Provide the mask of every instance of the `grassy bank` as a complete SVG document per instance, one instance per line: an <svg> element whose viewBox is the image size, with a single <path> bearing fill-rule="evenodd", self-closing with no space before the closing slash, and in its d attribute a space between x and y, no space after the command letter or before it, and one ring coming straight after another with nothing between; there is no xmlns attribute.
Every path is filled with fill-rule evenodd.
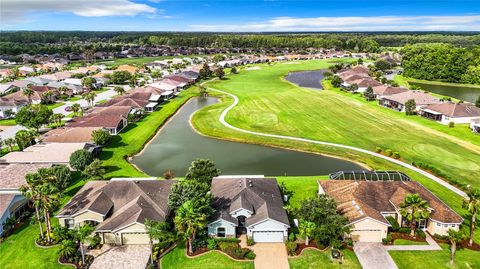
<svg viewBox="0 0 480 269"><path fill-rule="evenodd" d="M209 55L180 55L178 56L167 56L147 57L125 58L108 60L104 61L98 62L98 64L104 64L108 66L121 65L125 64L136 65L141 65L149 63L155 61L157 61L169 59L190 57L205 57Z"/></svg>
<svg viewBox="0 0 480 269"><path fill-rule="evenodd" d="M418 79L406 77L402 75L395 75L394 80L398 82L400 85L404 86L408 86L410 82L417 83L424 83L432 85L450 86L459 87L464 87L479 88L480 90L480 85L473 84L459 83L452 83L448 82L434 81Z"/></svg>

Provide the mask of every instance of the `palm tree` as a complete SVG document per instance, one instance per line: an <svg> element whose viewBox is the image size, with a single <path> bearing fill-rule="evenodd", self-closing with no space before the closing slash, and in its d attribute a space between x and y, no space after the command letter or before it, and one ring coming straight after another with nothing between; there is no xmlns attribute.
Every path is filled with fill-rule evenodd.
<svg viewBox="0 0 480 269"><path fill-rule="evenodd" d="M411 230L410 234L413 238L415 235L416 223L422 219L426 219L429 217L430 213L428 209L429 206L427 202L421 198L419 194L408 194L405 198L404 202L400 204L400 211L401 215L409 221Z"/></svg>
<svg viewBox="0 0 480 269"><path fill-rule="evenodd" d="M28 88L24 88L22 91L22 92L26 97L27 95L28 101L28 103L31 103L31 97L34 93L34 91L29 87L28 86L31 86L29 85L26 87Z"/></svg>
<svg viewBox="0 0 480 269"><path fill-rule="evenodd" d="M86 224L78 228L76 233L75 236L79 243L82 257L82 264L85 264L85 247L84 245L86 241L87 241L94 230L95 229L93 226Z"/></svg>
<svg viewBox="0 0 480 269"><path fill-rule="evenodd" d="M450 229L446 232L448 232L448 240L450 243L450 265L453 266L454 264L454 260L456 252L457 247L457 243L464 239L464 235L461 231L457 231L452 229Z"/></svg>
<svg viewBox="0 0 480 269"><path fill-rule="evenodd" d="M41 204L40 194L38 188L39 183L40 185L40 178L35 175L37 174L27 174L25 177L26 181L25 185L21 186L20 190L25 197L30 200L33 204L35 209L35 213L36 221L39 223L40 235L42 239L44 238L43 227L40 215L40 210L39 210L42 205Z"/></svg>
<svg viewBox="0 0 480 269"><path fill-rule="evenodd" d="M58 88L59 93L62 95L66 95L66 94L68 90L69 89L65 86L62 86Z"/></svg>
<svg viewBox="0 0 480 269"><path fill-rule="evenodd" d="M205 86L201 85L199 85L199 92L201 97L205 97L209 94L207 94L207 90Z"/></svg>
<svg viewBox="0 0 480 269"><path fill-rule="evenodd" d="M198 231L206 227L206 214L202 213L200 208L194 205L194 204L190 199L177 209L177 213L174 219L175 226L178 232L186 237L188 242L188 250L189 254L193 254L192 242L195 238Z"/></svg>
<svg viewBox="0 0 480 269"><path fill-rule="evenodd" d="M62 257L68 260L69 259L73 257L77 251L77 247L75 243L71 240L63 240L60 247L58 251L58 254Z"/></svg>
<svg viewBox="0 0 480 269"><path fill-rule="evenodd" d="M80 113L81 108L80 104L76 103L74 103L71 107L71 108L73 112L74 116L76 116L79 111Z"/></svg>
<svg viewBox="0 0 480 269"><path fill-rule="evenodd" d="M172 232L171 233L170 228L168 223L163 221L158 221L146 219L145 221L145 225L147 233L149 236L149 240L151 252L151 259L152 265L154 260L153 253L153 242L156 241L160 241L164 242L168 240L170 240L174 241L174 236Z"/></svg>
<svg viewBox="0 0 480 269"><path fill-rule="evenodd" d="M95 92L91 92L83 94L83 96L82 96L84 100L88 102L90 107L93 107L94 101L96 96L97 96Z"/></svg>
<svg viewBox="0 0 480 269"><path fill-rule="evenodd" d="M299 226L299 231L301 236L305 237L305 245L309 246L309 238L313 236L313 233L316 227L315 223L307 221L302 221Z"/></svg>
<svg viewBox="0 0 480 269"><path fill-rule="evenodd" d="M46 227L47 242L51 242L51 234L52 228L51 224L50 213L55 206L58 205L59 199L59 192L58 187L53 184L54 180L51 179L52 175L43 175L39 170L38 176L41 177L43 182L39 186L40 200L43 207L45 221Z"/></svg>
<svg viewBox="0 0 480 269"><path fill-rule="evenodd" d="M115 86L114 89L114 90L117 94L118 95L123 95L125 93L125 89L123 87L119 86Z"/></svg>
<svg viewBox="0 0 480 269"><path fill-rule="evenodd" d="M56 125L57 127L61 126L63 117L63 114L59 113L57 113L50 116L50 121L51 123Z"/></svg>
<svg viewBox="0 0 480 269"><path fill-rule="evenodd" d="M12 152L13 150L14 145L15 147L16 141L14 138L8 138L6 139L5 139L4 143L6 144L9 149L9 152Z"/></svg>
<svg viewBox="0 0 480 269"><path fill-rule="evenodd" d="M468 185L467 196L463 201L463 208L467 209L470 214L471 214L470 221L469 245L472 246L473 242L473 239L476 226L477 216L479 214L480 210L480 189L473 188L469 186Z"/></svg>

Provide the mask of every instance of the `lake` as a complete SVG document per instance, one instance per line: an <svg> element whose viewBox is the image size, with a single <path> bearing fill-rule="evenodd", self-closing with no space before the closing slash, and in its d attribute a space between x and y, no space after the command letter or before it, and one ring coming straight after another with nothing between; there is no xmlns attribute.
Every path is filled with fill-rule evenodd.
<svg viewBox="0 0 480 269"><path fill-rule="evenodd" d="M315 70L313 71L306 71L292 72L288 74L285 78L286 80L295 84L301 87L316 89L322 89L322 86L321 81L323 78L323 73L327 70Z"/></svg>
<svg viewBox="0 0 480 269"><path fill-rule="evenodd" d="M427 83L419 82L410 82L411 85L415 85L420 87L424 90L430 92L443 95L448 96L469 102L474 103L479 98L480 94L480 87L457 86L443 85L436 85Z"/></svg>
<svg viewBox="0 0 480 269"><path fill-rule="evenodd" d="M193 98L183 106L159 132L140 154L133 158L133 163L142 170L152 176L162 176L166 170L173 170L177 176L184 176L191 162L197 158L205 158L212 159L224 175L265 175L276 176L287 175L291 176L318 175L323 175L342 170L358 170L364 168L353 162L311 153L307 153L244 143L230 142L202 136L195 132L189 123L189 119L192 114L203 107L217 103L217 99L212 97L205 98Z"/></svg>

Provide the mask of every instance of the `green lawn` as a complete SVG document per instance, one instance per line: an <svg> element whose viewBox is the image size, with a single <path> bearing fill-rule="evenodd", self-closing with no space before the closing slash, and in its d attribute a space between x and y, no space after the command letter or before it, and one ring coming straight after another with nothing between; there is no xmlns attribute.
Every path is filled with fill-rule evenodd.
<svg viewBox="0 0 480 269"><path fill-rule="evenodd" d="M108 66L121 65L125 64L138 65L146 64L154 61L161 60L177 58L194 57L203 57L208 55L187 55L183 56L181 55L179 56L168 56L148 57L128 58L116 59L108 61L99 62L99 64L104 64Z"/></svg>
<svg viewBox="0 0 480 269"><path fill-rule="evenodd" d="M379 106L374 102L368 102L359 96L333 89L321 91L300 88L284 81L283 76L293 70L309 70L327 68L328 62L316 60L294 65L275 64L271 66L259 65L262 69L249 71L243 70L238 75L228 75L226 80L210 82L209 86L238 95L240 100L238 105L228 113L226 120L232 125L249 130L308 138L351 145L374 151L377 146L399 152L405 162L419 161L431 164L455 180L479 186L480 170L480 137L474 135L466 129L450 128L416 116L408 116ZM356 161L376 170L385 169L402 171L421 183L467 219L466 211L461 208L462 198L435 182L421 175L387 161L349 150L301 142L252 135L232 130L221 125L218 119L222 111L232 103L232 99L224 96L219 103L204 108L196 112L192 118L192 125L203 134L228 140L297 149L337 156ZM480 237L477 231L476 241L480 242Z"/></svg>
<svg viewBox="0 0 480 269"><path fill-rule="evenodd" d="M299 203L306 198L315 197L318 191L318 185L317 181L320 179L327 179L329 176L308 176L290 177L286 177L280 176L276 177L279 184L283 182L288 190L294 191L293 195L289 197L289 201L291 206L298 207L302 204Z"/></svg>
<svg viewBox="0 0 480 269"><path fill-rule="evenodd" d="M191 259L191 258L186 257L185 250L185 246L178 246L173 250L161 259L161 269L177 269L181 268L184 269L253 269L254 267L253 262L241 262L235 261L229 258L222 254L214 252L206 254L202 256Z"/></svg>
<svg viewBox="0 0 480 269"><path fill-rule="evenodd" d="M4 242L0 243L0 268L10 269L19 268L17 269L32 268L38 269L63 268L72 268L70 267L61 265L57 263L58 253L57 252L60 247L56 246L46 249L40 248L35 245L34 241L38 234L38 225L29 225L27 224L8 237ZM61 200L61 204L64 204L69 201L72 196L82 187L85 182L78 179L79 175L77 174L73 177L77 180L65 192ZM52 224L54 225L58 224L58 220L56 218L52 218Z"/></svg>
<svg viewBox="0 0 480 269"><path fill-rule="evenodd" d="M127 161L126 158L140 152L146 142L155 135L157 131L169 117L173 115L189 98L195 96L198 92L197 88L194 86L180 93L180 95L161 105L155 112L149 114L138 122L130 124L119 135L112 137L112 141L103 150L100 158L107 170L106 178L117 177L141 177L147 175L138 170Z"/></svg>
<svg viewBox="0 0 480 269"><path fill-rule="evenodd" d="M389 251L392 258L400 269L419 268L427 268L431 269L444 268L452 268L449 264L449 257L450 253L448 245L441 244L443 250L439 251ZM462 249L457 251L455 268L461 269L480 268L480 252L473 251L468 249Z"/></svg>
<svg viewBox="0 0 480 269"><path fill-rule="evenodd" d="M65 103L61 102L56 102L52 104L50 104L49 103L48 108L53 110L54 109L61 106L65 105Z"/></svg>
<svg viewBox="0 0 480 269"><path fill-rule="evenodd" d="M362 268L354 252L346 249L342 251L344 255L344 260L342 264L340 264L337 262L332 262L330 258L330 250L323 252L316 250L310 249L306 249L300 257L293 258L289 258L290 269L305 269L328 268L346 268L350 269L357 268Z"/></svg>
<svg viewBox="0 0 480 269"><path fill-rule="evenodd" d="M0 120L0 126L12 126L16 125L15 119L4 119Z"/></svg>
<svg viewBox="0 0 480 269"><path fill-rule="evenodd" d="M410 240L402 239L397 239L394 241L394 245L427 245L427 242L419 242Z"/></svg>

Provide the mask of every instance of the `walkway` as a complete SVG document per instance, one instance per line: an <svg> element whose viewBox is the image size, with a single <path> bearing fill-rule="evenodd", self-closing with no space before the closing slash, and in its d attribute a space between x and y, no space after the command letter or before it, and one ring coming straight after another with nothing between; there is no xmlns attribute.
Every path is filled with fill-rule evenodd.
<svg viewBox="0 0 480 269"><path fill-rule="evenodd" d="M425 233L426 235L426 240L428 244L429 245L399 245L385 246L385 248L389 251L433 251L442 250L442 249L434 239L427 233Z"/></svg>
<svg viewBox="0 0 480 269"><path fill-rule="evenodd" d="M150 247L147 245L132 245L114 246L104 245L100 251L91 251L87 252L95 257L94 261L90 267L92 269L122 269L141 268L145 268L149 260L150 256Z"/></svg>
<svg viewBox="0 0 480 269"><path fill-rule="evenodd" d="M351 146L340 144L309 139L302 138L296 137L279 135L263 133L242 129L231 125L225 121L226 114L237 105L239 101L238 97L233 94L223 91L219 90L209 87L208 89L225 94L233 98L234 102L222 112L219 118L219 122L226 127L237 131L254 135L297 141L316 144L335 147L342 148L359 152L383 159L401 166L421 174L426 177L436 182L452 191L461 196L465 197L466 195L464 192L441 179L423 170L401 161L378 153L363 149Z"/></svg>
<svg viewBox="0 0 480 269"><path fill-rule="evenodd" d="M360 263L364 269L398 269L395 263L388 253L386 248L381 243L367 242L357 242L354 246L354 251Z"/></svg>

